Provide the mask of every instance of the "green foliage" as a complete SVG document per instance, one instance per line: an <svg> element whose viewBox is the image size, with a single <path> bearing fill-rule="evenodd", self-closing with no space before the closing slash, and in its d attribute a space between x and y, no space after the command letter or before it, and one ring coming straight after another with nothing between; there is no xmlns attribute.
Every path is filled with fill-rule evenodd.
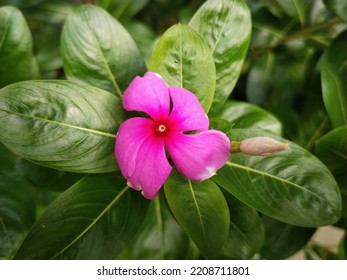
<svg viewBox="0 0 347 280"><path fill-rule="evenodd" d="M196 94L205 111L208 112L214 96L216 75L214 63L211 51L206 43L198 33L190 27L186 25L179 24L172 27L163 34L151 57L149 64L149 70L157 73L161 75L169 85L174 85L183 87Z"/></svg>
<svg viewBox="0 0 347 280"><path fill-rule="evenodd" d="M347 88L346 53L347 35L346 0L294 0L272 1L231 0L159 1L98 0L90 1L0 0L0 259L275 259L286 259L303 248L308 259L346 259L346 236L340 241L338 253L309 242L317 227L331 225L347 230L347 182L346 169L347 147ZM225 132L233 144L254 136L268 136L288 144L290 149L268 156L249 156L242 153L232 153L226 164L210 179L200 182L189 181L174 170L157 197L151 202L127 186L114 157L114 147L119 125L128 118L138 114L125 112L122 107L121 95L135 76L143 76L147 69L162 75L168 85L182 86L197 96L209 118L210 128Z"/></svg>

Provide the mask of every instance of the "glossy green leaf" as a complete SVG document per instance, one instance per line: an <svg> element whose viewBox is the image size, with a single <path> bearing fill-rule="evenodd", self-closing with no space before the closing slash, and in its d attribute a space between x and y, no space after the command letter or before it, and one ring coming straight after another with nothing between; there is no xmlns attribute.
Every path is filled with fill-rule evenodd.
<svg viewBox="0 0 347 280"><path fill-rule="evenodd" d="M346 21L347 21L347 2L344 0L323 0L324 3L327 8L335 14L337 15Z"/></svg>
<svg viewBox="0 0 347 280"><path fill-rule="evenodd" d="M20 11L16 8L9 6L0 7L0 84L0 88L12 83L24 80L34 79L38 74L36 61L33 55L33 46L31 33L25 19Z"/></svg>
<svg viewBox="0 0 347 280"><path fill-rule="evenodd" d="M247 206L231 195L226 193L225 196L230 212L230 223L229 236L220 254L219 258L228 259L248 259L258 252L263 244L264 240L264 230L261 218L259 216L256 210Z"/></svg>
<svg viewBox="0 0 347 280"><path fill-rule="evenodd" d="M345 50L347 42L347 31L345 31L336 38L329 47L328 47L323 56L320 64L322 84L323 97L326 108L327 111L334 127L345 125L347 125L347 54Z"/></svg>
<svg viewBox="0 0 347 280"><path fill-rule="evenodd" d="M119 125L123 120L123 112L120 99L113 95L100 89L85 85L78 84L73 81L32 81L13 84L0 90L0 140L11 150L21 157L38 164L64 171L95 173L112 171L118 169L114 156L114 145L116 132Z"/></svg>
<svg viewBox="0 0 347 280"><path fill-rule="evenodd" d="M245 57L246 56L251 35L251 18L249 10L247 6L243 0L210 0L205 2L195 14L188 24L200 33L202 37L206 39L212 51L216 68L216 89L211 113L217 113L219 108L231 93L239 77Z"/></svg>
<svg viewBox="0 0 347 280"><path fill-rule="evenodd" d="M335 223L339 219L341 210L341 198L337 183L327 167L306 150L291 142L289 150L284 151L270 156L249 156L242 154L232 154L229 160L223 168L218 171L217 175L213 177L213 180L244 203L273 218L290 224L307 227L316 227ZM256 136L265 136L265 132L239 129L233 129L229 134L232 139L236 141ZM287 142L287 140L276 137L275 138L282 142Z"/></svg>
<svg viewBox="0 0 347 280"><path fill-rule="evenodd" d="M285 259L291 256L304 247L310 239L316 230L316 228L305 228L291 225L281 222L277 221L263 215L264 226L266 239L260 253L262 257L272 260L277 259Z"/></svg>
<svg viewBox="0 0 347 280"><path fill-rule="evenodd" d="M347 169L347 126L343 126L345 127L340 127L333 130L316 141L315 148L315 153L319 159L321 159L329 168L334 174L345 174Z"/></svg>
<svg viewBox="0 0 347 280"><path fill-rule="evenodd" d="M11 259L24 239L27 232L35 221L35 206L31 189L28 183L22 178L15 173L15 160L10 151L7 149L0 143L0 213L0 259Z"/></svg>
<svg viewBox="0 0 347 280"><path fill-rule="evenodd" d="M119 174L109 174L90 175L82 179L63 193L51 203L44 213L32 228L16 255L14 259L110 259L116 257L129 242L143 222L148 204L148 200L144 199L140 194L127 187L125 181Z"/></svg>
<svg viewBox="0 0 347 280"><path fill-rule="evenodd" d="M218 118L214 117L209 119L210 124L209 125L209 129L212 129L221 131L225 133L226 135L232 128L232 124L227 120L220 118Z"/></svg>
<svg viewBox="0 0 347 280"><path fill-rule="evenodd" d="M144 63L141 55L135 43L123 26L104 10L92 5L83 5L76 8L67 18L64 25L61 42L61 50L65 74L71 80L83 82L106 90L112 93L120 95L130 82L137 75L142 75L145 71Z"/></svg>
<svg viewBox="0 0 347 280"><path fill-rule="evenodd" d="M188 180L174 171L165 184L164 189L168 204L175 217L182 228L194 242L205 257L209 258L215 256L221 249L228 235L230 221L228 205L221 191L213 181L207 180L199 183Z"/></svg>
<svg viewBox="0 0 347 280"><path fill-rule="evenodd" d="M160 74L169 85L174 85L182 87L196 94L206 113L209 109L213 99L216 82L216 75L213 57L210 48L202 37L193 29L187 25L177 24L172 27L165 32L159 41L153 53L149 63L149 70Z"/></svg>
<svg viewBox="0 0 347 280"><path fill-rule="evenodd" d="M282 135L282 125L278 119L270 113L263 109L255 105L248 103L244 102L232 101L227 101L223 106L220 111L220 117L227 120L233 124L233 128L238 128L257 129L278 135Z"/></svg>
<svg viewBox="0 0 347 280"><path fill-rule="evenodd" d="M148 212L142 226L134 239L121 256L124 259L144 259L148 260L159 259L185 259L189 248L189 238L183 231L174 218L169 210L164 197L158 196L155 200L151 202Z"/></svg>

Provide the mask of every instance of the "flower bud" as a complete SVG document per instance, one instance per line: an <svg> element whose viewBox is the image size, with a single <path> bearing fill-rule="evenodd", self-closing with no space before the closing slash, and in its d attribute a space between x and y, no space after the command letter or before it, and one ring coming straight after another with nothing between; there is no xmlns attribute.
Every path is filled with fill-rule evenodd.
<svg viewBox="0 0 347 280"><path fill-rule="evenodd" d="M242 141L241 142L239 148L240 152L250 155L259 156L264 156L273 154L281 151L286 150L290 147L288 143L282 143L269 137L255 137L253 138L246 139Z"/></svg>

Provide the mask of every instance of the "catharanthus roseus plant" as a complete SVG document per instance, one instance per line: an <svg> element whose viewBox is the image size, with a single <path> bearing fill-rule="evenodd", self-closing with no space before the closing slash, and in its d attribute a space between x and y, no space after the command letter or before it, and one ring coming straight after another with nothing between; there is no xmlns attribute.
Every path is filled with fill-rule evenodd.
<svg viewBox="0 0 347 280"><path fill-rule="evenodd" d="M302 248L307 258L346 258L346 238L342 240L338 253L309 241L318 227L332 225L346 230L346 203L347 113L346 55L347 33L343 32L346 19L342 8L346 1L278 1L219 0L169 1L122 1L64 1L5 0L0 8L0 259L286 259Z"/></svg>
<svg viewBox="0 0 347 280"><path fill-rule="evenodd" d="M123 95L123 107L129 111L140 111L148 114L150 118L139 117L130 119L121 124L117 135L115 152L122 174L126 177L129 186L137 190L142 190L145 197L152 199L156 196L160 188L166 180L171 172L172 168L167 158L166 149L177 169L190 180L201 181L209 178L215 174L217 170L223 166L229 157L230 147L230 141L224 133L214 130L208 130L209 123L208 118L194 94L177 86L168 87L163 79L155 73L147 72L143 78L138 77L133 80ZM195 131L199 133L188 134Z"/></svg>

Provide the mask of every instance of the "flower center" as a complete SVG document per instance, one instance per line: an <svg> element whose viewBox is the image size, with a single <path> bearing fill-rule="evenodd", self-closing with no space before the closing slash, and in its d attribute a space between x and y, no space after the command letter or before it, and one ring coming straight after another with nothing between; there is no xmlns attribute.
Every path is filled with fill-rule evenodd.
<svg viewBox="0 0 347 280"><path fill-rule="evenodd" d="M156 131L160 133L164 133L167 129L166 125L164 124L157 123L156 130Z"/></svg>

